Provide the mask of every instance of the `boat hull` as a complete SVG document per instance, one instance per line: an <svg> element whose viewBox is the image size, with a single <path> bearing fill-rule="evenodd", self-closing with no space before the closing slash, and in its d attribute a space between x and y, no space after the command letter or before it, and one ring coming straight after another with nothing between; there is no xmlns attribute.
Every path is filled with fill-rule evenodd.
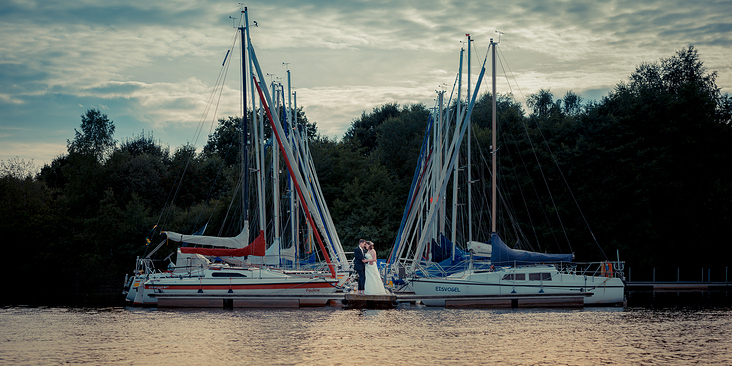
<svg viewBox="0 0 732 366"><path fill-rule="evenodd" d="M524 294L570 294L585 293L584 302L585 306L609 306L622 304L624 299L624 283L619 278L560 273L552 267L529 267L517 269L507 269L495 271L466 272L447 277L426 277L414 278L410 280L411 287L416 295L425 295L429 296L438 295L446 296L453 295L501 295ZM441 299L426 299L422 301L426 306L445 306L445 298ZM536 279L529 280L531 274Z"/></svg>
<svg viewBox="0 0 732 366"><path fill-rule="evenodd" d="M176 296L199 295L203 294L209 296L227 296L295 294L327 294L336 292L339 280L322 276L314 276L306 277L282 273L278 271L263 269L228 269L224 270L210 269L198 276L187 276L164 274L154 275L147 278L134 279L127 298L135 306L158 306L158 296L163 293L167 297Z"/></svg>

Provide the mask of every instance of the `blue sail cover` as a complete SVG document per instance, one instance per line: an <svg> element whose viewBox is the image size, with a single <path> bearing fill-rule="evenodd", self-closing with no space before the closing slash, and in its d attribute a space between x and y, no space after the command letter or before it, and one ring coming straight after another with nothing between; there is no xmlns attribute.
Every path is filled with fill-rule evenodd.
<svg viewBox="0 0 732 366"><path fill-rule="evenodd" d="M452 242L440 233L439 242L432 240L431 252L432 254L432 262L441 262L447 259L450 259L452 255Z"/></svg>
<svg viewBox="0 0 732 366"><path fill-rule="evenodd" d="M443 235L440 235L440 245L438 246L436 241L432 241L432 254L433 262L428 262L424 261L420 263L424 268L418 271L420 276L431 277L439 277L448 276L455 273L464 271L471 267L470 260L471 256L468 252L464 251L457 247L455 249L455 257L453 261L452 256L452 242ZM489 262L483 262L480 260L486 257L472 257L480 262L472 263L472 269L487 269L491 266ZM435 261L436 257L440 261Z"/></svg>
<svg viewBox="0 0 732 366"><path fill-rule="evenodd" d="M493 233L491 239L492 250L491 259L492 264L498 266L524 265L542 263L567 262L572 262L573 254L547 254L514 249L508 247L495 232Z"/></svg>

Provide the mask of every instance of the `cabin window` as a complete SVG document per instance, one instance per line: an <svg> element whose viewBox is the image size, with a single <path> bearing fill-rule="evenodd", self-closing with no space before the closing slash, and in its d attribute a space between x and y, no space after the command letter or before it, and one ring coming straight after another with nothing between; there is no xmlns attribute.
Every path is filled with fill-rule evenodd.
<svg viewBox="0 0 732 366"><path fill-rule="evenodd" d="M530 273L529 276L529 280L532 281L551 281L551 274L549 273Z"/></svg>
<svg viewBox="0 0 732 366"><path fill-rule="evenodd" d="M525 281L525 275L524 273L521 273L517 274L507 274L503 276L502 280L519 281Z"/></svg>
<svg viewBox="0 0 732 366"><path fill-rule="evenodd" d="M247 277L247 276L241 273L233 272L213 272L212 275L214 277Z"/></svg>

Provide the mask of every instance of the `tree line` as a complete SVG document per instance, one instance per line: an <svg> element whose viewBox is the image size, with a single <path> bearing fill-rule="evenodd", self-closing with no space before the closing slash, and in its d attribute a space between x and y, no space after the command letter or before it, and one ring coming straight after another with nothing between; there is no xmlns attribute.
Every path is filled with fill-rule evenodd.
<svg viewBox="0 0 732 366"><path fill-rule="evenodd" d="M708 72L693 45L668 58L638 66L634 72L599 101L585 101L571 91L557 99L548 89L529 96L526 109L510 95L498 95L500 193L509 204L499 210L499 222L514 222L498 229L509 243L522 243L537 251L573 253L580 262L620 257L632 266L726 266L728 261L721 255L732 234L732 151L732 99L716 85L717 72ZM114 122L98 110L89 109L64 153L36 172L16 158L0 164L0 230L3 234L6 264L14 275L3 295L3 303L51 303L65 300L90 301L100 294L120 294L125 274L132 272L135 259L150 250L151 229L161 221L176 232L193 232L208 222L209 234L232 235L221 228L236 220L227 214L239 177L237 136L241 118L223 118L200 153L190 144L171 149L146 132L120 141L113 140ZM387 103L355 118L341 140L322 136L300 108L297 119L307 126L309 145L324 194L345 249L350 251L360 237L377 242L379 257L387 257L398 230L430 114L427 106ZM476 158L471 162L477 178L473 188L479 198L490 183L489 165L491 94L484 94L473 108L472 133ZM476 208L476 228L488 219L486 205ZM175 248L165 247L160 254L171 254Z"/></svg>

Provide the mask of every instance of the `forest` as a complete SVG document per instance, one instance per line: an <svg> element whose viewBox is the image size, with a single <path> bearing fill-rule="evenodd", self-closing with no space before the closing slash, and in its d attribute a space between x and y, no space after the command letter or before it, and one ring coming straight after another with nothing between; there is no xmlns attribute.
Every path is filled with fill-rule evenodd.
<svg viewBox="0 0 732 366"><path fill-rule="evenodd" d="M526 234L525 248L545 252L574 253L578 261L615 260L617 254L637 276L654 267L672 269L675 280L678 266L704 275L705 268L712 270L711 280L723 280L730 261L724 254L732 236L732 101L716 84L717 72L706 70L695 48L691 45L660 61L638 65L635 71L600 100L586 101L572 91L556 98L549 89L529 96L525 108L510 94L497 95L500 191L507 205L498 212L499 222L506 222L510 205L516 222L497 230L510 238L519 229ZM10 290L2 292L2 304L81 304L121 297L123 281L134 269L135 258L151 250L147 241L157 244L156 224L164 221L170 230L192 233L207 223L207 235L232 235L227 210L239 178L237 138L241 117L224 118L201 150L189 145L172 149L149 133L114 140L115 122L96 109L87 110L73 139L67 141L67 152L39 169L18 158L0 162L0 225ZM341 140L322 136L299 108L298 119L307 126L310 147L321 186L345 251L350 251L363 236L379 244L379 258L385 258L394 244L430 114L426 105L400 105L393 101L355 118ZM475 192L484 192L490 176L488 160L491 135L491 94L483 94L472 111L473 169L476 173ZM489 220L479 210L473 220ZM173 253L175 247L165 247L160 254Z"/></svg>

